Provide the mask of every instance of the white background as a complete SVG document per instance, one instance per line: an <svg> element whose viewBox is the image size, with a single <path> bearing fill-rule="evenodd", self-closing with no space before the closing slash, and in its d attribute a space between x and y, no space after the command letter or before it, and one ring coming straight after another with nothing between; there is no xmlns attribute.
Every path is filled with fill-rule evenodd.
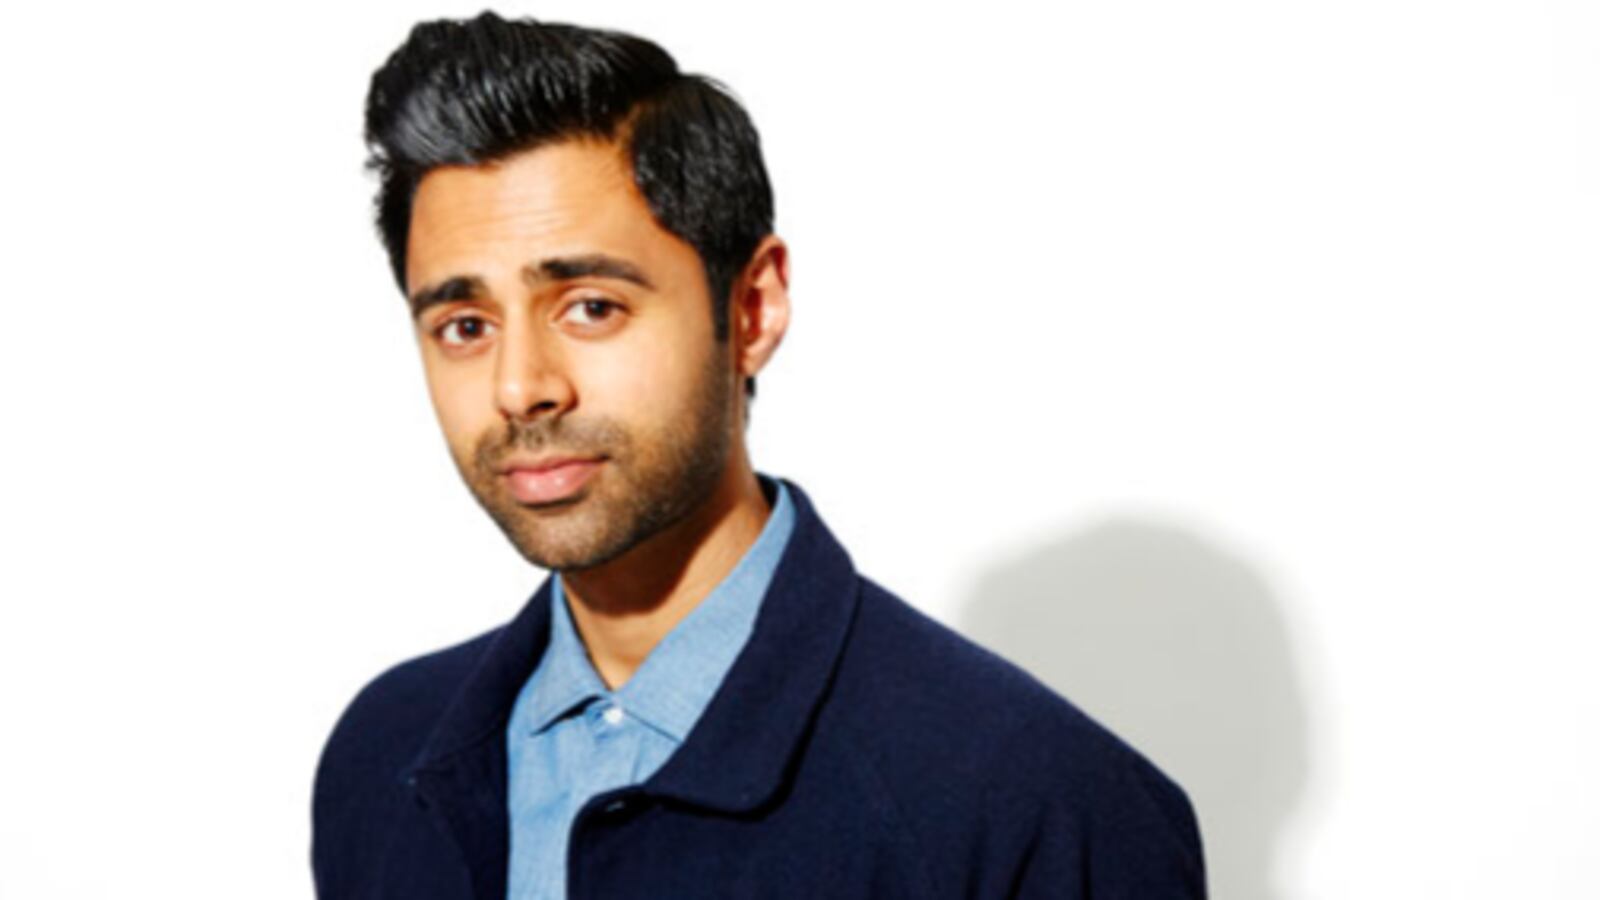
<svg viewBox="0 0 1600 900"><path fill-rule="evenodd" d="M1125 1L1044 5L557 3L500 10L635 30L735 88L761 128L794 267L793 331L761 383L751 435L758 467L801 483L864 570L926 611L1020 661L1133 741L1189 789L1201 812L1217 898L1600 898L1600 663L1597 659L1600 317L1600 7L1574 0ZM371 228L360 131L366 79L417 18L476 13L477 4L135 4L10 11L0 33L5 438L0 476L0 897L307 897L310 782L319 747L346 700L383 667L507 620L538 582L461 487L428 408L408 321Z"/></svg>

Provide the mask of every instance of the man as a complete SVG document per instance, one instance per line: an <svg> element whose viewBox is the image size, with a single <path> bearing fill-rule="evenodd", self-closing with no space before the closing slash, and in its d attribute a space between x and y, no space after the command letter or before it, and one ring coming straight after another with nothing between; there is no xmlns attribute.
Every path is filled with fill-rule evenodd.
<svg viewBox="0 0 1600 900"><path fill-rule="evenodd" d="M373 78L365 125L379 181L378 226L415 322L433 404L463 480L525 558L553 572L513 621L474 640L397 666L368 685L346 710L324 749L314 792L313 872L322 898L785 898L1203 897L1200 836L1184 793L1143 758L1026 674L944 628L859 574L798 485L754 471L743 438L756 376L780 345L789 317L787 248L772 232L772 199L754 128L738 103L707 79L683 74L658 46L621 34L484 15L470 21L420 24Z"/></svg>

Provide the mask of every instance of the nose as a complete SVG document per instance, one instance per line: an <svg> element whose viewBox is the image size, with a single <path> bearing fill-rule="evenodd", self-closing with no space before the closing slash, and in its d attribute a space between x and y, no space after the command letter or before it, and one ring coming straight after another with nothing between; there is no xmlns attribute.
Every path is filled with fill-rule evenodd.
<svg viewBox="0 0 1600 900"><path fill-rule="evenodd" d="M541 416L557 417L572 407L576 399L558 341L552 335L542 334L536 322L515 322L507 321L501 334L495 368L495 399L500 412L510 419L533 419Z"/></svg>

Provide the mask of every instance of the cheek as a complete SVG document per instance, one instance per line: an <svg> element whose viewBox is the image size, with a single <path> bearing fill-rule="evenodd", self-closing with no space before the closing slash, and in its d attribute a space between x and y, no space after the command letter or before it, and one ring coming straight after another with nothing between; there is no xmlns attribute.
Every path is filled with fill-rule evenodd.
<svg viewBox="0 0 1600 900"><path fill-rule="evenodd" d="M582 400L599 414L660 428L672 424L683 412L692 399L703 370L706 349L690 336L661 334L649 335L640 334L632 340L585 351L575 367L584 373L578 387Z"/></svg>
<svg viewBox="0 0 1600 900"><path fill-rule="evenodd" d="M469 461L479 438L495 421L488 367L436 366L425 365L425 373L433 407L448 445L459 461Z"/></svg>

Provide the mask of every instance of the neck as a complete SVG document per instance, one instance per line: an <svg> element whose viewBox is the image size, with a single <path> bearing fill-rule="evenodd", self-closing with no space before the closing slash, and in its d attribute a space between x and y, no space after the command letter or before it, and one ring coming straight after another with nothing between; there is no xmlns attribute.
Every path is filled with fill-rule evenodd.
<svg viewBox="0 0 1600 900"><path fill-rule="evenodd" d="M725 578L759 536L770 510L745 452L735 452L712 494L691 514L602 566L562 573L562 583L576 627L601 678L611 690L621 687L634 673L655 646Z"/></svg>

